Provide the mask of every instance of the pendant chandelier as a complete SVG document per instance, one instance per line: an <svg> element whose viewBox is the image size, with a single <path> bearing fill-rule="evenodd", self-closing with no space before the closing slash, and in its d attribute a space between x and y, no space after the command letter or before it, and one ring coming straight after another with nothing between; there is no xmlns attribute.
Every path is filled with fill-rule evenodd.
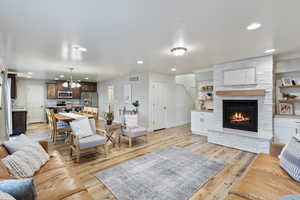
<svg viewBox="0 0 300 200"><path fill-rule="evenodd" d="M70 80L65 81L62 85L63 87L68 88L77 88L81 87L81 84L79 82L73 81L72 73L74 69L75 68L70 68L71 73Z"/></svg>

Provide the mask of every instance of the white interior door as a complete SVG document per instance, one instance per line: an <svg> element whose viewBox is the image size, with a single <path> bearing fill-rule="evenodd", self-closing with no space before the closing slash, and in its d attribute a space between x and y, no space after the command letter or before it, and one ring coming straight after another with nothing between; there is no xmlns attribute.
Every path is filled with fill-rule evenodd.
<svg viewBox="0 0 300 200"><path fill-rule="evenodd" d="M44 122L45 120L44 102L45 96L45 89L43 85L39 85L31 84L26 87L26 98L27 112L28 110L27 117L27 121L30 123L40 122Z"/></svg>
<svg viewBox="0 0 300 200"><path fill-rule="evenodd" d="M156 82L152 84L152 91L153 97L152 95L153 107L152 111L153 121L153 129L156 130L166 128L166 116L167 112L166 99L166 85L167 84L163 83Z"/></svg>

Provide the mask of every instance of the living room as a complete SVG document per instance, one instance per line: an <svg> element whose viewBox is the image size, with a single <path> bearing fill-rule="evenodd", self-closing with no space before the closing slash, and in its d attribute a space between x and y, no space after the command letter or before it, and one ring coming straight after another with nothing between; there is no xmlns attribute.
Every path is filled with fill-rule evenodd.
<svg viewBox="0 0 300 200"><path fill-rule="evenodd" d="M82 1L78 0L48 1L27 0L26 2L3 0L0 4L0 159L0 200L68 200L83 199L146 200L150 199L175 200L211 199L220 200L288 200L300 199L300 162L299 158L300 142L300 42L299 1L275 1L267 0L241 1L195 0L186 2L177 0L155 1Z"/></svg>

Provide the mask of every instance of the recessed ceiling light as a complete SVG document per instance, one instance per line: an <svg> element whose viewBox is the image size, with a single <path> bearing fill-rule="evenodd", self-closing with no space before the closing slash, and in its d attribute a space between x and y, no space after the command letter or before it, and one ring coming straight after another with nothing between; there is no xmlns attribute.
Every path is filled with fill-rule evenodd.
<svg viewBox="0 0 300 200"><path fill-rule="evenodd" d="M30 72L27 72L28 75L32 75L34 73Z"/></svg>
<svg viewBox="0 0 300 200"><path fill-rule="evenodd" d="M64 75L59 75L60 78L64 78Z"/></svg>
<svg viewBox="0 0 300 200"><path fill-rule="evenodd" d="M87 80L90 78L86 77L83 79Z"/></svg>
<svg viewBox="0 0 300 200"><path fill-rule="evenodd" d="M276 51L275 49L268 49L270 50L266 50L265 53L272 53Z"/></svg>
<svg viewBox="0 0 300 200"><path fill-rule="evenodd" d="M182 56L187 52L187 48L183 47L175 47L177 48L172 48L171 51L172 52L174 56Z"/></svg>
<svg viewBox="0 0 300 200"><path fill-rule="evenodd" d="M79 51L86 52L88 50L86 48L82 47L81 48L80 46Z"/></svg>
<svg viewBox="0 0 300 200"><path fill-rule="evenodd" d="M171 69L172 72L176 72L177 69L175 68L171 68Z"/></svg>
<svg viewBox="0 0 300 200"><path fill-rule="evenodd" d="M247 27L248 30L255 30L261 27L261 24L259 23L255 22L253 23L252 23L249 25Z"/></svg>
<svg viewBox="0 0 300 200"><path fill-rule="evenodd" d="M141 64L140 65L144 63L142 60L138 60L137 63L137 64Z"/></svg>

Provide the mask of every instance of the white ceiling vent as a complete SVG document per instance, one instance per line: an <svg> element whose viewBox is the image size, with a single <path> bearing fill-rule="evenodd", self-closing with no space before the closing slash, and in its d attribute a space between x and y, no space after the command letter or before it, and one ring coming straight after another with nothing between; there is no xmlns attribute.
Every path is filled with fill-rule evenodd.
<svg viewBox="0 0 300 200"><path fill-rule="evenodd" d="M129 77L129 81L139 81L139 76L131 76L133 77Z"/></svg>

